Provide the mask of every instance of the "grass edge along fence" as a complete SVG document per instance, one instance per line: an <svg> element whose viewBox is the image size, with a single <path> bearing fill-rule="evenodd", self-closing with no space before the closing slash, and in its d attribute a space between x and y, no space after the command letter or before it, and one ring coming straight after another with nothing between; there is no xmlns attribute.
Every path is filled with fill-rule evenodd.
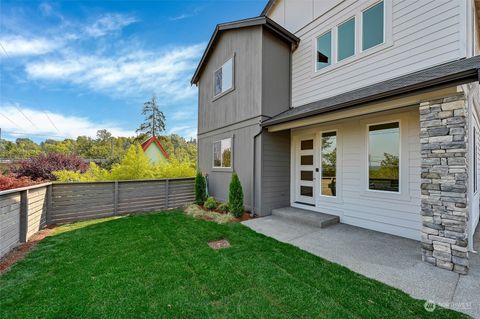
<svg viewBox="0 0 480 319"><path fill-rule="evenodd" d="M25 242L38 231L51 224L61 224L85 220L101 218L131 213L139 213L157 210L162 210L179 207L194 201L194 178L157 179L153 180L134 180L87 182L51 182L22 188L0 191L0 258L20 244Z"/></svg>

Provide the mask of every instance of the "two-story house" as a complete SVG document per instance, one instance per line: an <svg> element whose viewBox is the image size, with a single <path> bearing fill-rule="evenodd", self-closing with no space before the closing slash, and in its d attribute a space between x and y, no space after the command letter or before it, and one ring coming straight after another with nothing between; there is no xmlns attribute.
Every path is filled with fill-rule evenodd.
<svg viewBox="0 0 480 319"><path fill-rule="evenodd" d="M445 0L427 1L405 0L270 0L259 17L221 24L216 27L192 80L199 88L198 111L198 168L209 176L209 192L219 200L226 201L231 172L236 171L243 185L246 208L262 217L279 208L290 207L310 212L311 216L333 215L343 223L418 240L423 252L423 260L440 267L462 273L468 272L468 252L474 250L472 237L479 220L479 192L477 167L480 163L480 108L479 75L479 0Z"/></svg>

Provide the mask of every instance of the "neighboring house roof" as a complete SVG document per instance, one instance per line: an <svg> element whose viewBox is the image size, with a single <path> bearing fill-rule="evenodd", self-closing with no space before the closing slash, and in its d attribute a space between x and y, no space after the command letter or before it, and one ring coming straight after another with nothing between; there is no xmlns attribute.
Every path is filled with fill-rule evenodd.
<svg viewBox="0 0 480 319"><path fill-rule="evenodd" d="M158 138L156 136L152 136L141 144L143 151L145 151L150 147L152 143L156 144L162 153L167 159L169 158L169 154L166 152Z"/></svg>
<svg viewBox="0 0 480 319"><path fill-rule="evenodd" d="M269 119L262 122L260 126L267 127L273 125L311 116L356 106L363 103L371 102L394 97L402 94L431 89L438 87L444 87L463 84L479 80L480 64L480 55L475 57L454 61L395 78L348 92L297 107L292 108Z"/></svg>
<svg viewBox="0 0 480 319"><path fill-rule="evenodd" d="M252 18L235 21L226 23L218 24L215 29L206 48L194 74L191 80L191 84L196 84L202 71L205 64L222 31L231 30L241 28L254 26L258 26L262 25L267 28L275 34L286 41L292 44L296 47L299 43L300 39L278 24L269 18L267 17L261 16Z"/></svg>
<svg viewBox="0 0 480 319"><path fill-rule="evenodd" d="M261 13L261 16L265 16L267 15L269 10L272 8L276 1L277 0L269 0L264 8Z"/></svg>

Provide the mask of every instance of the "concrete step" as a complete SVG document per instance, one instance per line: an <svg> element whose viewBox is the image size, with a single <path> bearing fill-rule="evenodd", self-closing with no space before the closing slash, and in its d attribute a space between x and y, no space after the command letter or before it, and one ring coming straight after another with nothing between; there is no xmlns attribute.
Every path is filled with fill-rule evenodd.
<svg viewBox="0 0 480 319"><path fill-rule="evenodd" d="M276 216L295 222L308 225L315 226L320 228L324 228L331 225L336 224L340 222L340 218L338 216L322 213L291 207L285 207L272 210L272 215Z"/></svg>

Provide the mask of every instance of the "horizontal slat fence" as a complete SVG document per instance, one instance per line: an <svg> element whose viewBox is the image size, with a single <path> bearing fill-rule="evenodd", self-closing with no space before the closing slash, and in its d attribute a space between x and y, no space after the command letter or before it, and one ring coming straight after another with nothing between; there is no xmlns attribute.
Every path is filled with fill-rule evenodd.
<svg viewBox="0 0 480 319"><path fill-rule="evenodd" d="M59 224L106 217L124 214L146 212L179 207L194 202L194 178L179 178L177 179L146 180L99 182L65 183L49 183L0 192L0 258L17 245L26 241L39 230L43 228L48 224Z"/></svg>
<svg viewBox="0 0 480 319"><path fill-rule="evenodd" d="M5 254L17 245L19 244L20 238L20 212L21 196L20 192L15 193L7 194L1 197L0 202L0 257Z"/></svg>
<svg viewBox="0 0 480 319"><path fill-rule="evenodd" d="M22 188L0 192L0 258L19 244L28 240L38 231L46 226L47 220L47 202L49 190L51 183L48 183Z"/></svg>

